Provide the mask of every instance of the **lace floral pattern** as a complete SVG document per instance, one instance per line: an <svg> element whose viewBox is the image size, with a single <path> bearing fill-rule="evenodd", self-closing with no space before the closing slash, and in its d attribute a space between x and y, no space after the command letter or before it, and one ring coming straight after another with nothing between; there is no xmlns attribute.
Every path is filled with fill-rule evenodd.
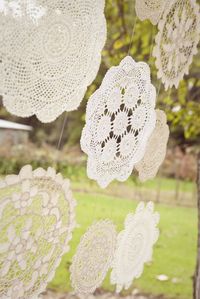
<svg viewBox="0 0 200 299"><path fill-rule="evenodd" d="M111 68L107 73L100 88L91 96L88 103L86 113L86 124L83 130L81 140L81 148L88 156L87 171L89 178L96 180L103 189L113 180L125 181L130 175L135 164L141 160L144 155L146 144L155 126L156 116L154 108L156 96L155 88L151 83L149 66L143 62L136 63L131 57L128 56L121 61L119 66Z"/></svg>
<svg viewBox="0 0 200 299"><path fill-rule="evenodd" d="M156 37L156 44L153 51L153 55L156 59L156 66L158 70L158 78L160 78L164 84L166 89L174 85L177 88L181 79L183 78L184 74L188 74L190 64L192 63L193 57L197 52L197 47L200 37L200 18L199 5L197 5L195 0L177 0L175 1L171 1L167 7L158 25L159 31Z"/></svg>
<svg viewBox="0 0 200 299"><path fill-rule="evenodd" d="M124 230L120 232L117 238L117 248L115 254L113 265L113 269L111 273L111 284L116 284L116 291L119 293L123 288L127 289L131 286L133 279L140 277L143 271L144 263L150 261L152 257L152 251L153 245L157 240L159 235L159 231L157 227L156 227L159 221L159 214L154 212L154 206L152 202L150 202L145 206L143 202L140 202L136 210L135 214L128 214L125 221L125 226Z"/></svg>
<svg viewBox="0 0 200 299"><path fill-rule="evenodd" d="M69 111L77 109L86 91L88 85L92 83L98 71L101 59L101 51L104 45L106 38L106 22L104 14L104 8L105 0L100 0L96 2L92 0L83 1L81 0L56 1L52 0L37 0L35 6L30 6L30 0L22 1L23 0L11 1L6 0L7 6L4 7L0 13L0 40L1 44L0 53L0 68L2 81L0 83L0 87L3 97L3 103L9 112L22 117L27 117L35 114L41 122L50 122L54 120L64 111ZM14 8L12 4L15 3Z"/></svg>
<svg viewBox="0 0 200 299"><path fill-rule="evenodd" d="M165 7L167 0L136 0L135 5L136 13L139 19L143 21L147 19L149 19L153 25L156 25L160 19L161 16Z"/></svg>
<svg viewBox="0 0 200 299"><path fill-rule="evenodd" d="M156 175L160 166L163 162L165 158L166 154L167 143L169 138L169 128L167 124L166 123L167 121L166 116L164 112L160 110L156 110L157 119L156 122L156 126L153 132L148 141L145 154L143 158L139 163L135 165L135 167L139 173L139 179L143 182L149 179L153 179Z"/></svg>
<svg viewBox="0 0 200 299"><path fill-rule="evenodd" d="M75 226L75 214L74 210L75 204L70 188L69 181L62 178L61 174L56 174L55 170L49 167L47 171L41 168L32 171L30 164L23 167L18 175L10 175L0 182L0 251L0 297L13 299L34 298L45 289L48 282L53 278L56 269L60 262L62 255L69 250L68 244L72 236L72 232Z"/></svg>
<svg viewBox="0 0 200 299"><path fill-rule="evenodd" d="M116 244L116 231L114 226L111 221L104 220L95 223L91 226L83 236L79 244L70 269L71 275L71 279L72 285L76 293L80 294L83 293L88 294L94 292L96 288L100 286L104 279L112 263Z"/></svg>

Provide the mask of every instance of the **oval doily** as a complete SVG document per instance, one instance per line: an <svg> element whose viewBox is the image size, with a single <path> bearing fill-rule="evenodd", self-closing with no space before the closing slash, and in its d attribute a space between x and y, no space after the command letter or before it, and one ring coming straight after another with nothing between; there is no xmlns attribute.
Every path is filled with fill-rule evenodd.
<svg viewBox="0 0 200 299"><path fill-rule="evenodd" d="M136 0L135 5L135 7L136 13L139 19L143 21L147 19L149 19L153 25L156 25L160 19L161 16L165 7L167 0Z"/></svg>
<svg viewBox="0 0 200 299"><path fill-rule="evenodd" d="M171 1L167 6L162 18L158 24L159 31L155 39L156 43L153 51L153 55L156 59L156 66L158 70L157 76L161 79L164 84L166 89L174 85L177 88L185 73L188 74L190 64L192 63L193 57L197 52L197 47L200 37L200 18L199 5L197 5L195 0L177 0L175 1Z"/></svg>
<svg viewBox="0 0 200 299"><path fill-rule="evenodd" d="M100 286L104 279L112 263L116 244L116 232L115 227L112 222L107 220L102 220L104 221L99 221L93 224L82 237L77 249L75 256L73 258L72 264L70 268L71 276L71 282L75 292L79 294L84 293L88 294L94 292L96 288Z"/></svg>
<svg viewBox="0 0 200 299"><path fill-rule="evenodd" d="M119 233L117 239L117 247L115 253L113 265L113 269L111 273L111 284L116 284L116 291L119 293L123 288L128 289L132 283L133 279L140 277L143 271L144 263L151 261L152 257L153 246L157 240L159 235L159 231L157 227L156 227L159 222L159 214L156 212L154 212L154 204L151 202L147 203L146 208L143 202L138 204L135 214L128 214L126 218L124 226L125 226L124 230Z"/></svg>
<svg viewBox="0 0 200 299"><path fill-rule="evenodd" d="M45 290L47 283L53 278L56 269L60 262L62 255L69 250L69 242L72 236L72 232L75 226L75 214L74 210L75 204L69 185L69 181L64 179L60 174L56 174L55 170L49 167L47 171L41 168L32 171L30 164L23 167L18 175L10 175L0 182L0 264L0 297L13 299L36 298L38 294Z"/></svg>
<svg viewBox="0 0 200 299"><path fill-rule="evenodd" d="M7 13L0 13L0 60L3 67L3 74L0 75L4 79L0 83L0 87L3 97L3 102L8 111L18 116L27 117L35 114L42 122L49 122L54 120L64 111L70 111L76 109L79 105L86 91L88 85L92 83L98 71L101 59L101 51L104 45L106 37L106 22L104 14L104 8L105 0L100 0L96 1L90 0L85 1L79 0L58 1L50 0L38 0L37 5L42 11L42 16L37 14L29 8L29 16L27 12L30 1L26 0L13 1L17 3L22 11L20 17L15 13L14 17Z"/></svg>
<svg viewBox="0 0 200 299"><path fill-rule="evenodd" d="M149 179L153 179L156 175L160 166L163 162L165 158L166 154L167 144L169 137L169 128L167 124L166 123L167 121L166 116L164 112L160 110L156 110L156 114L157 118L156 122L156 126L153 132L148 141L144 157L143 158L140 162L135 165L135 167L139 173L139 179L143 182Z"/></svg>
<svg viewBox="0 0 200 299"><path fill-rule="evenodd" d="M144 155L146 143L152 132L155 126L156 116L154 108L155 106L156 92L154 87L151 83L149 66L143 62L136 63L131 57L128 56L121 61L119 66L111 68L107 73L100 88L91 96L88 103L86 113L86 124L83 130L81 140L81 148L88 156L87 169L88 177L97 181L101 187L105 187L114 179L121 181L125 181L130 175L133 169L134 164L140 161Z"/></svg>

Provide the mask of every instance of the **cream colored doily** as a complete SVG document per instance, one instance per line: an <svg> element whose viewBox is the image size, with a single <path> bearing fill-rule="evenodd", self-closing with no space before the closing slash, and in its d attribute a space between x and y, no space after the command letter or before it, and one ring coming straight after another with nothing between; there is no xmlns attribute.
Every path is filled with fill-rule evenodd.
<svg viewBox="0 0 200 299"><path fill-rule="evenodd" d="M153 51L153 55L156 59L156 66L158 70L157 76L161 79L166 89L173 86L178 87L179 83L183 78L184 74L188 74L190 64L192 63L193 57L197 52L197 45L200 39L200 16L199 5L197 5L196 0L177 0L173 1L170 1L166 7L162 18L158 24L159 31L155 39L156 44Z"/></svg>
<svg viewBox="0 0 200 299"><path fill-rule="evenodd" d="M47 283L52 280L56 269L60 262L62 255L69 250L69 242L72 236L72 232L75 226L75 214L74 210L75 204L70 188L69 181L63 178L60 174L56 174L55 170L49 167L47 171L41 168L32 171L30 164L23 167L18 175L10 175L0 182L0 287L0 298L20 299L29 298L37 298L38 294L45 290Z"/></svg>
<svg viewBox="0 0 200 299"><path fill-rule="evenodd" d="M101 285L113 260L114 253L116 244L116 231L114 226L111 221L105 220L94 223L83 236L79 244L70 269L71 275L71 279L72 285L76 293L80 294L83 293L87 294L92 293Z"/></svg>
<svg viewBox="0 0 200 299"><path fill-rule="evenodd" d="M149 19L153 25L156 25L160 19L166 4L168 3L168 0L136 0L135 5L136 13L139 19L143 21L147 19Z"/></svg>
<svg viewBox="0 0 200 299"><path fill-rule="evenodd" d="M157 227L156 227L159 221L159 214L154 212L154 206L152 202L150 202L145 206L143 202L140 202L136 210L135 214L128 214L126 218L124 226L124 230L120 232L117 238L117 248L115 254L113 265L113 269L111 273L111 284L116 284L116 291L119 293L123 288L128 289L131 285L134 279L140 277L143 271L144 265L145 262L149 262L152 258L152 254L153 246L157 240L159 235L159 231Z"/></svg>
<svg viewBox="0 0 200 299"><path fill-rule="evenodd" d="M135 165L135 167L139 173L139 179L143 182L149 179L153 179L156 175L160 166L163 162L165 158L166 154L167 144L169 137L169 128L166 122L167 122L166 116L164 112L160 110L156 110L157 119L156 122L156 126L153 132L148 141L145 154L143 158L140 162Z"/></svg>
<svg viewBox="0 0 200 299"><path fill-rule="evenodd" d="M106 38L106 22L104 14L104 8L105 0L92 1L70 0L65 1L59 0L36 0L32 2L29 0L22 0L10 1L6 0L4 7L0 9L0 62L3 66L0 76L4 78L0 83L0 90L3 96L3 103L7 110L13 114L23 117L28 117L35 114L42 122L50 122L54 120L64 111L69 111L77 109L86 91L88 85L92 83L98 71L101 59L101 51L104 45Z"/></svg>

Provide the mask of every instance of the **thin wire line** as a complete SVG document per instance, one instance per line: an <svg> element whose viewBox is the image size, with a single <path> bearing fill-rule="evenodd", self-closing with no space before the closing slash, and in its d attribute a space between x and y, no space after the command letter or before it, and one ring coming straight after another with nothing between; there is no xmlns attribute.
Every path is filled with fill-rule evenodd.
<svg viewBox="0 0 200 299"><path fill-rule="evenodd" d="M159 84L157 88L157 101L160 93L161 87L161 81L159 81Z"/></svg>
<svg viewBox="0 0 200 299"><path fill-rule="evenodd" d="M136 15L135 19L132 31L132 33L131 37L128 51L128 55L130 55L130 51L132 47L133 41L133 39L134 35L137 22L137 18L138 19Z"/></svg>
<svg viewBox="0 0 200 299"><path fill-rule="evenodd" d="M60 134L56 149L57 150L56 152L54 164L56 169L58 168L58 159L59 157L61 144L63 136L66 123L67 119L67 113L66 111L64 119L62 123L61 133Z"/></svg>
<svg viewBox="0 0 200 299"><path fill-rule="evenodd" d="M154 44L154 38L155 34L154 29L154 25L152 28L151 36L150 51L148 62L149 66L151 66L151 61L150 63L151 59L153 50L154 46L153 48Z"/></svg>
<svg viewBox="0 0 200 299"><path fill-rule="evenodd" d="M62 124L62 127L61 132L57 146L57 150L61 150L60 149L61 144L64 131L67 119L67 111L65 114L64 120Z"/></svg>

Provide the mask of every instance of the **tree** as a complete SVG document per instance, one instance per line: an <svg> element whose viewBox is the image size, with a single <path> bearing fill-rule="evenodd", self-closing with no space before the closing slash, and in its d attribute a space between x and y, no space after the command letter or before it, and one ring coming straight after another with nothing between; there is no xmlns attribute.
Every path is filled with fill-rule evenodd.
<svg viewBox="0 0 200 299"><path fill-rule="evenodd" d="M197 257L196 270L194 278L194 286L193 291L194 289L193 295L194 299L199 299L200 297L200 152L198 155L197 162L198 166L197 173L198 173L197 180L197 189L198 207L198 236L197 253Z"/></svg>

